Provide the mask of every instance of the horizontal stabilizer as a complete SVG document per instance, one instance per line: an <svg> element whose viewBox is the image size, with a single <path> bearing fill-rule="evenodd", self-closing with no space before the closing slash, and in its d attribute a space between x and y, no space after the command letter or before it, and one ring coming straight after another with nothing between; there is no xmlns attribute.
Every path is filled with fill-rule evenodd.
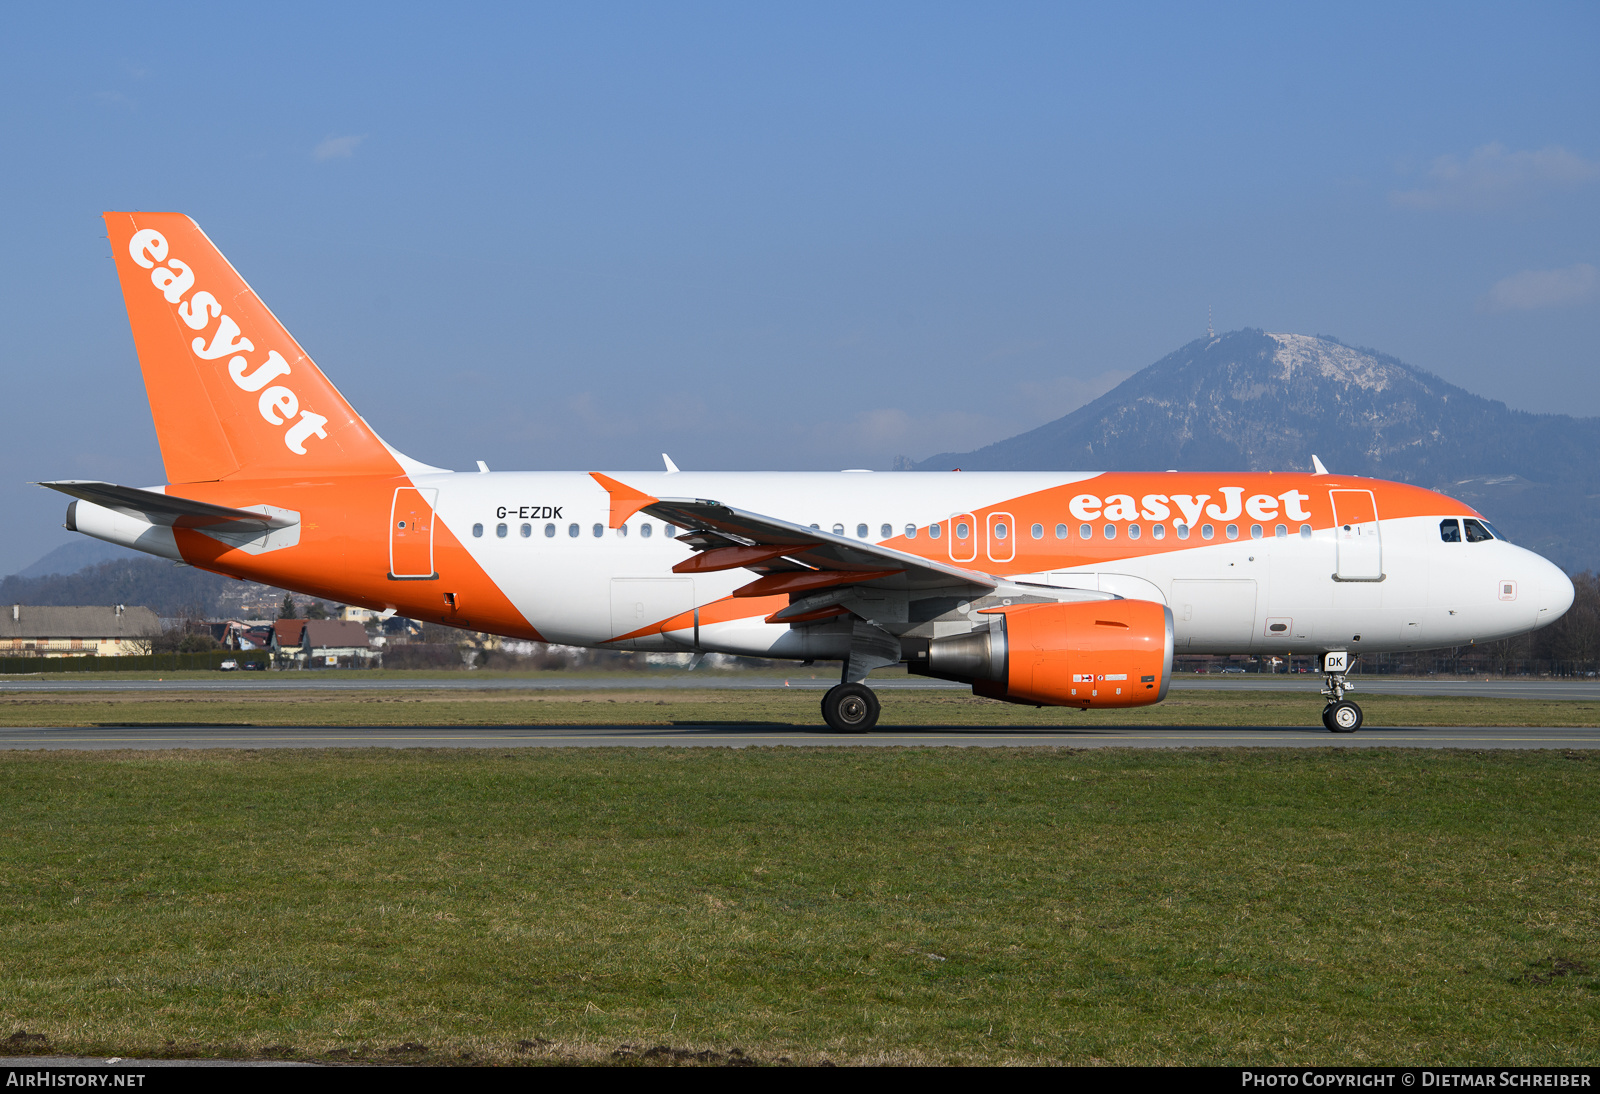
<svg viewBox="0 0 1600 1094"><path fill-rule="evenodd" d="M38 484L79 499L132 516L136 516L151 524L204 530L222 525L236 525L238 530L254 529L266 533L298 524L298 515L277 511L268 513L239 509L172 496L156 491L127 487L98 481L61 480Z"/></svg>

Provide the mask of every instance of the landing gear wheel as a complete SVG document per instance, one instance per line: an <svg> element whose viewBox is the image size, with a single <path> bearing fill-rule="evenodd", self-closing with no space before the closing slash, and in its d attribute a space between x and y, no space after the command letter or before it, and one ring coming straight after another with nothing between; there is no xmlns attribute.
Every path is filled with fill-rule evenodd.
<svg viewBox="0 0 1600 1094"><path fill-rule="evenodd" d="M879 718L880 704L873 690L861 683L839 684L825 694L821 706L823 716L828 725L836 731L846 733L864 733L873 728Z"/></svg>
<svg viewBox="0 0 1600 1094"><path fill-rule="evenodd" d="M1323 723L1330 732L1341 733L1353 733L1360 729L1363 722L1363 714L1360 707L1352 701L1342 700L1328 704L1323 713Z"/></svg>

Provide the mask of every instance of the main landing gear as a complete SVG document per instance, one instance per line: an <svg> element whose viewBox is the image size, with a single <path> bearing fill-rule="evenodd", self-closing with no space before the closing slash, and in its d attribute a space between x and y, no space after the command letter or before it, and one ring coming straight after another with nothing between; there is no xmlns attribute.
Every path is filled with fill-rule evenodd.
<svg viewBox="0 0 1600 1094"><path fill-rule="evenodd" d="M872 689L859 683L842 683L829 690L823 698L821 705L822 714L828 725L836 731L846 733L865 733L871 730L876 723L880 713L880 703Z"/></svg>
<svg viewBox="0 0 1600 1094"><path fill-rule="evenodd" d="M1363 713L1358 704L1345 698L1345 693L1353 689L1346 677L1349 665L1349 654L1344 652L1327 653L1322 657L1325 682L1322 693L1328 700L1322 715L1323 724L1332 733L1353 733L1360 729L1363 722Z"/></svg>

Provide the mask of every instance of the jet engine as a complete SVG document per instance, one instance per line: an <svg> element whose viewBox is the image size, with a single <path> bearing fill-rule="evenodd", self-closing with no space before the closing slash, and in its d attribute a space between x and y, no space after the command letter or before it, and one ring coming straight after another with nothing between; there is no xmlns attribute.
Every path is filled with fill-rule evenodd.
<svg viewBox="0 0 1600 1094"><path fill-rule="evenodd" d="M1142 706L1163 700L1170 682L1174 646L1172 614L1165 605L1149 601L1120 599L1116 600L1014 605L983 610L990 620L968 634L934 639L910 658L908 668L913 673L970 683L975 694L1024 704L1077 706L1083 709Z"/></svg>

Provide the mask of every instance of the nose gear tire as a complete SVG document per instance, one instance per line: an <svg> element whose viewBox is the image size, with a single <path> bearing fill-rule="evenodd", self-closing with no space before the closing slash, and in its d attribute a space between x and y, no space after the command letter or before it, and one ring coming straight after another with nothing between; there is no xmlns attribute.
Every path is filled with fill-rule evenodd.
<svg viewBox="0 0 1600 1094"><path fill-rule="evenodd" d="M875 693L871 689L860 683L838 684L825 694L821 706L823 716L828 725L836 731L844 733L865 733L872 729L879 717L880 705Z"/></svg>
<svg viewBox="0 0 1600 1094"><path fill-rule="evenodd" d="M1323 723L1330 732L1341 733L1353 733L1360 729L1364 719L1361 709L1356 703L1346 700L1340 700L1326 706L1323 713Z"/></svg>

